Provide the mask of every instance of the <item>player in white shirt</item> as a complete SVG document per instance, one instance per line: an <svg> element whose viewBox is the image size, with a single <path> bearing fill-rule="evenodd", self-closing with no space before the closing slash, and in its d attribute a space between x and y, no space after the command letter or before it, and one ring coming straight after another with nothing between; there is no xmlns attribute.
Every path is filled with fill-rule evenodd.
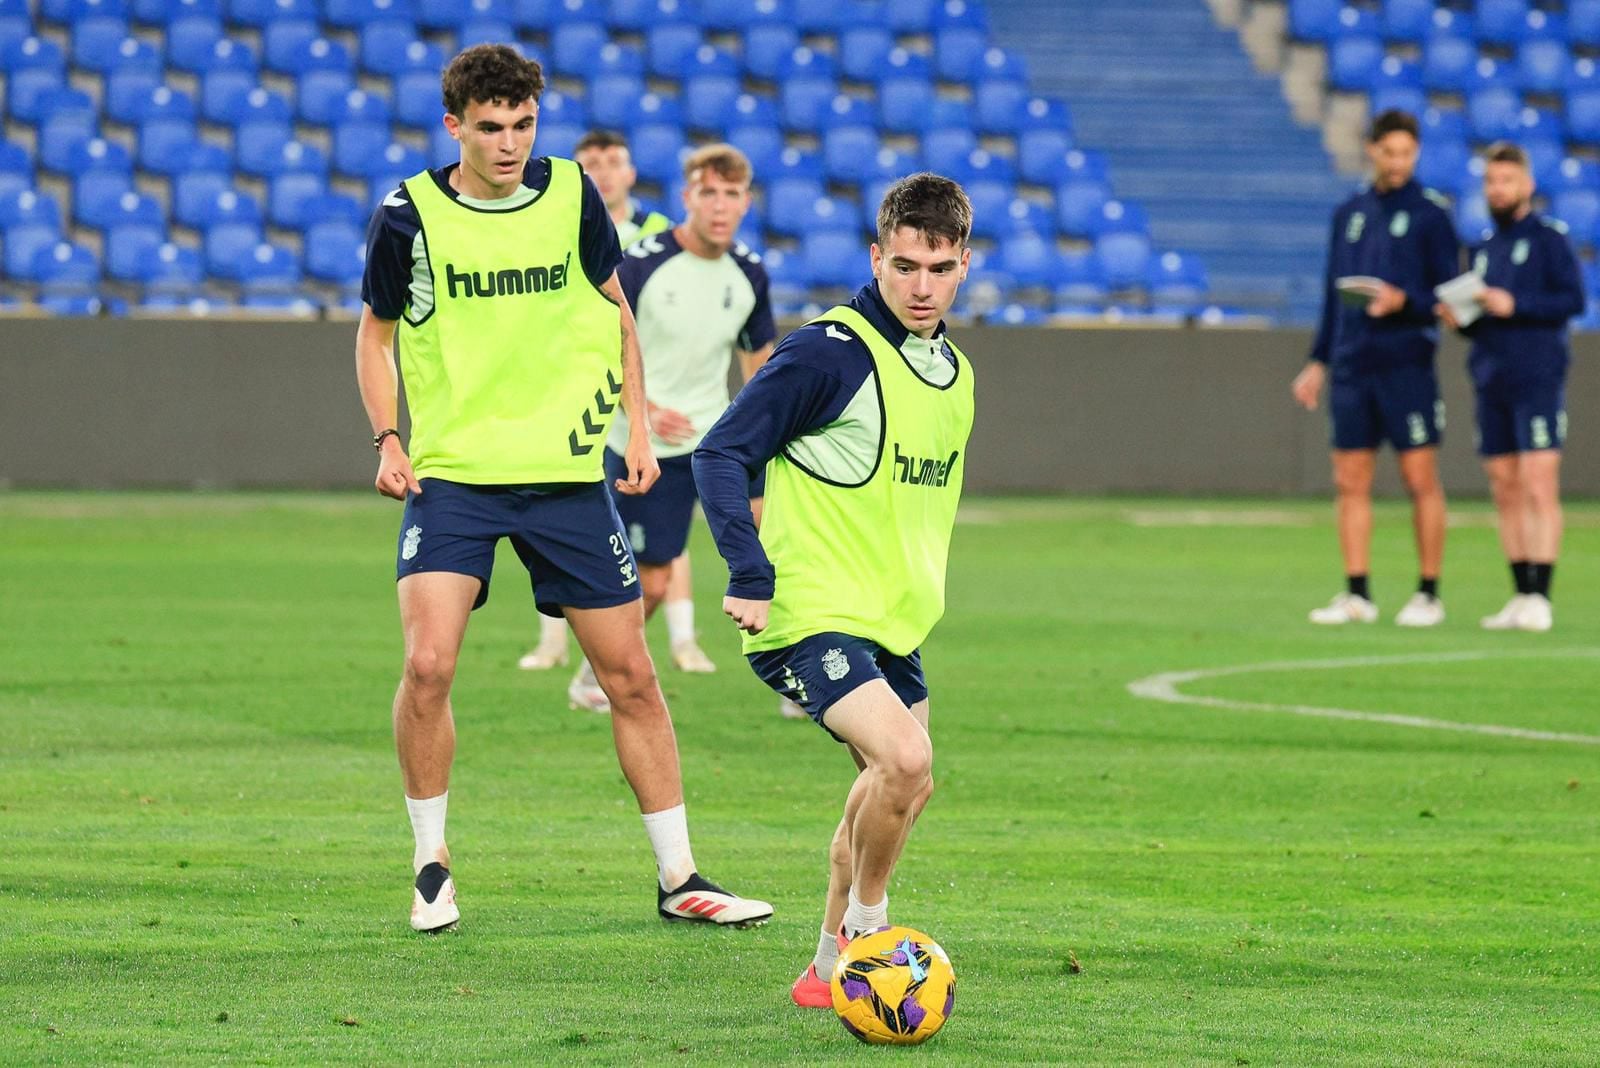
<svg viewBox="0 0 1600 1068"><path fill-rule="evenodd" d="M618 275L636 317L644 357L651 436L663 475L651 492L634 500L617 499L619 511L637 559L647 619L667 596L672 562L684 552L697 498L691 463L692 452L729 404L728 383L730 362L737 354L745 380L770 356L776 334L761 258L737 241L737 231L750 205L751 165L742 152L730 145L714 144L698 149L685 160L684 222L667 232L644 238L628 248ZM586 662L568 687L571 704L599 712L610 709ZM607 466L620 462L628 428L620 412L607 451ZM751 486L752 508L759 520L760 484Z"/></svg>

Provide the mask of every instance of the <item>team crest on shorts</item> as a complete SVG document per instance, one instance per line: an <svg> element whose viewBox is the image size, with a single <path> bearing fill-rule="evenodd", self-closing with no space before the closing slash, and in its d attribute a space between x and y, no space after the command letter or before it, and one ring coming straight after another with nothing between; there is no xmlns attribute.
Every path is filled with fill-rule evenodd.
<svg viewBox="0 0 1600 1068"><path fill-rule="evenodd" d="M417 554L422 531L420 526L413 525L405 531L401 551L401 559L406 560L412 560Z"/></svg>
<svg viewBox="0 0 1600 1068"><path fill-rule="evenodd" d="M845 677L851 669L848 660L841 648L834 648L827 651L820 660L825 673L830 681L837 681Z"/></svg>

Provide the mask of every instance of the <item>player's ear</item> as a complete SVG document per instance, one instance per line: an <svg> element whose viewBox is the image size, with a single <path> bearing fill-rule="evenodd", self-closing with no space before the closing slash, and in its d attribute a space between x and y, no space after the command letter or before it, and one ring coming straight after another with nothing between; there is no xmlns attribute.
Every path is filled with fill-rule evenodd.
<svg viewBox="0 0 1600 1068"><path fill-rule="evenodd" d="M451 137L459 141L461 138L461 132L462 124L461 119L452 113L447 111L443 116L443 123Z"/></svg>

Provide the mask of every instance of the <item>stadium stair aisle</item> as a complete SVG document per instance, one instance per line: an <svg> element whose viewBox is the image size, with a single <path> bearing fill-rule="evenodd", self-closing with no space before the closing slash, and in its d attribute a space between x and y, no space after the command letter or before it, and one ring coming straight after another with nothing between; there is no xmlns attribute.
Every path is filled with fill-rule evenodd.
<svg viewBox="0 0 1600 1068"><path fill-rule="evenodd" d="M1349 193L1350 183L1335 174L1317 131L1296 125L1274 77L1256 73L1233 33L1215 24L1205 0L1143 0L1136 4L1108 4L1098 0L1005 0L991 4L991 31L997 43L1029 57L1034 91L1063 97L1071 106L1079 139L1106 152L1117 196L1139 201L1148 211L1154 245L1197 253L1206 263L1213 301L1266 311L1292 322L1310 322L1317 315L1327 219L1332 207Z"/></svg>

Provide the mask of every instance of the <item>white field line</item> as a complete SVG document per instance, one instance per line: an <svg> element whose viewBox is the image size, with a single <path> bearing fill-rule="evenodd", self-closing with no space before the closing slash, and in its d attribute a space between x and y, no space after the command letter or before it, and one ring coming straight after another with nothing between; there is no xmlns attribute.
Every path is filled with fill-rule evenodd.
<svg viewBox="0 0 1600 1068"><path fill-rule="evenodd" d="M1273 712L1322 718L1370 722L1407 727L1464 732L1528 740L1600 745L1600 736L1538 730L1489 724L1476 724L1414 716L1292 704L1253 702L1181 693L1179 687L1200 680L1255 673L1337 669L1414 664L1463 662L1512 658L1569 658L1600 659L1600 648L1511 651L1488 650L1446 653L1426 653L1317 660L1270 662L1200 670L1165 672L1130 682L1126 690L1138 697L1171 703L1239 711Z"/></svg>

